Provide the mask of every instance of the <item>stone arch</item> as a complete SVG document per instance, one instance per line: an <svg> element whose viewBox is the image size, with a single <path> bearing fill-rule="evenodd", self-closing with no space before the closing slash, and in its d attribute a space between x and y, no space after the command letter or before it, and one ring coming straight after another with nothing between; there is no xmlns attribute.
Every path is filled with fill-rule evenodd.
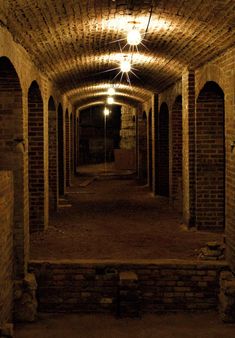
<svg viewBox="0 0 235 338"><path fill-rule="evenodd" d="M14 278L21 278L26 271L27 267L28 243L28 204L27 183L24 177L26 166L26 146L24 138L22 90L19 77L10 59L6 57L0 57L0 139L0 170L8 170L13 172L14 180L13 179L14 195L13 224L13 229L7 229L8 233L7 251L3 254L10 252L12 244L12 234L14 239L13 243L14 253ZM6 276L6 280L13 277L9 275L11 272L9 268L8 277Z"/></svg>
<svg viewBox="0 0 235 338"><path fill-rule="evenodd" d="M157 170L158 184L158 189L157 193L160 195L168 197L169 195L169 112L167 104L163 102L160 107L159 118L159 130L158 153L158 166Z"/></svg>
<svg viewBox="0 0 235 338"><path fill-rule="evenodd" d="M66 134L65 142L65 146L66 170L66 187L69 187L70 185L70 149L71 151L70 142L70 131L71 133L70 126L70 118L69 114L68 109L66 109L65 116L65 136Z"/></svg>
<svg viewBox="0 0 235 338"><path fill-rule="evenodd" d="M152 190L153 177L152 164L153 166L152 149L152 118L153 120L152 113L152 108L150 108L148 115L148 168L149 166L148 171L149 172L148 179L148 183L151 190Z"/></svg>
<svg viewBox="0 0 235 338"><path fill-rule="evenodd" d="M170 139L170 167L169 171L170 175L170 197L173 204L177 209L178 211L182 211L182 127L183 129L182 122L182 96L178 95L175 100L172 107L170 122L170 134L171 132Z"/></svg>
<svg viewBox="0 0 235 338"><path fill-rule="evenodd" d="M59 195L62 196L64 195L65 189L65 170L64 151L64 118L63 109L61 103L59 103L57 113L58 119L57 117L58 137L58 143L57 141L58 147L58 160L59 178Z"/></svg>
<svg viewBox="0 0 235 338"><path fill-rule="evenodd" d="M29 165L28 169L29 185L29 218L30 230L31 232L35 231L44 230L45 224L45 213L44 200L45 190L44 183L45 185L44 174L44 126L43 105L43 101L40 89L38 83L35 81L33 81L29 89L28 94L28 143Z"/></svg>
<svg viewBox="0 0 235 338"><path fill-rule="evenodd" d="M196 154L195 158L196 166L196 205L195 203L196 224L197 228L204 229L223 230L225 222L225 168L224 113L224 93L218 84L212 81L208 81L204 86L200 92L196 104Z"/></svg>
<svg viewBox="0 0 235 338"><path fill-rule="evenodd" d="M56 110L55 101L51 95L48 102L48 153L49 175L49 210L56 210L58 203L58 148L57 141L58 143L57 126L57 114Z"/></svg>
<svg viewBox="0 0 235 338"><path fill-rule="evenodd" d="M223 92L225 92L224 74L223 73L220 67L217 66L213 64L206 64L203 68L201 72L199 73L200 75L196 82L196 90L195 94L197 98L199 95L199 94L204 87L207 82L216 82Z"/></svg>

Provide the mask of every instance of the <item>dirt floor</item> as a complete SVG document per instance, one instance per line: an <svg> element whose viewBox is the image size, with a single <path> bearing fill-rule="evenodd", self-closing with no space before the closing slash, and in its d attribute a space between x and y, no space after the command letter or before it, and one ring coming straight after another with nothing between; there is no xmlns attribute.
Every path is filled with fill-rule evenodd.
<svg viewBox="0 0 235 338"><path fill-rule="evenodd" d="M66 200L60 203L64 205L51 217L49 229L43 233L35 233L31 235L31 259L38 259L121 259L153 259L164 258L191 259L197 257L200 249L209 241L217 241L222 243L222 234L203 232L197 232L188 229L182 224L180 215L169 207L167 199L162 197L152 197L148 187L140 185L131 175L114 176L110 173L102 175L103 167L97 166L85 167L79 177L74 179L66 195Z"/></svg>
<svg viewBox="0 0 235 338"><path fill-rule="evenodd" d="M37 322L33 324L24 324L16 326L15 338L106 338L195 338L235 338L235 324L223 324L218 317L218 313L213 313L193 314L178 314L156 315L147 315L140 319L117 319L111 316L105 315L83 315L73 314L67 315L59 314L41 315L41 319Z"/></svg>

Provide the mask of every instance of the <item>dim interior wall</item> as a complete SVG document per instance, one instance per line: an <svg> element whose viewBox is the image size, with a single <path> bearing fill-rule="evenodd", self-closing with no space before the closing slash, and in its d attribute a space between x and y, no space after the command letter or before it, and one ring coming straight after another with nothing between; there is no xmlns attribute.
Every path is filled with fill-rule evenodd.
<svg viewBox="0 0 235 338"><path fill-rule="evenodd" d="M122 106L121 111L121 124L120 137L121 135L120 148L123 149L134 150L136 147L136 140L135 119L135 108L130 107L126 106Z"/></svg>
<svg viewBox="0 0 235 338"><path fill-rule="evenodd" d="M14 262L13 245L13 177L12 172L8 171L0 171L0 233L1 231L0 240L0 329L3 324L8 323L12 321L13 295L13 266Z"/></svg>

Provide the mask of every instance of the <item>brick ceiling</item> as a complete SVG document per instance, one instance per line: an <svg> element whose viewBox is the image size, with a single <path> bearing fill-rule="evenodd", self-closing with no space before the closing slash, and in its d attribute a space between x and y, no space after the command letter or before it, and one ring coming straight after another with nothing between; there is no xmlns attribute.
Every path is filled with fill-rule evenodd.
<svg viewBox="0 0 235 338"><path fill-rule="evenodd" d="M159 92L181 77L182 69L187 66L196 67L216 56L235 43L235 0L115 0L3 0L4 6L5 23L17 42L23 45L30 54L34 62L47 76L58 84L62 92L68 95L74 104L81 106L93 101L102 101L105 97L108 84L117 74L119 70L107 71L117 67L121 56L120 45L125 46L125 40L121 40L119 46L118 39L125 39L127 30L131 26L131 22L136 21L138 27L144 35L147 25L148 29L144 42L147 47L139 46L139 53L135 52L133 59L135 71L138 78L131 74L131 87L124 79L118 87L116 101L133 103L145 101L152 92ZM148 27L151 5L153 5L151 19ZM122 51L128 55L128 46ZM117 77L114 83L119 82Z"/></svg>

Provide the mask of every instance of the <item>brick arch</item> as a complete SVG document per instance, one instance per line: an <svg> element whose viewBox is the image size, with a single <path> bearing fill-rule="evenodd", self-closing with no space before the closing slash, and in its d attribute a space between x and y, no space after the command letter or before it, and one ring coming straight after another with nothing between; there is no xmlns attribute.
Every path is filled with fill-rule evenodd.
<svg viewBox="0 0 235 338"><path fill-rule="evenodd" d="M152 118L153 120L152 113L152 108L149 109L148 118L148 162L149 172L148 183L150 187L150 189L152 189L153 175L152 167L153 163L152 152Z"/></svg>
<svg viewBox="0 0 235 338"><path fill-rule="evenodd" d="M170 124L170 134L171 132L170 139L170 171L169 169L170 175L170 196L171 200L177 209L180 211L182 210L182 96L178 95L175 99L171 109Z"/></svg>
<svg viewBox="0 0 235 338"><path fill-rule="evenodd" d="M48 102L48 153L49 175L49 210L56 210L58 202L58 144L57 146L58 139L57 132L58 134L57 125L57 115L55 101L51 95Z"/></svg>
<svg viewBox="0 0 235 338"><path fill-rule="evenodd" d="M63 109L61 103L59 103L57 111L57 115L58 141L58 159L59 179L59 196L63 196L65 192L65 170L64 151L64 138L65 140L64 133L64 118Z"/></svg>
<svg viewBox="0 0 235 338"><path fill-rule="evenodd" d="M74 144L73 139L74 135L73 120L73 115L71 112L70 117L70 175L74 174L73 173L74 166L73 159L74 157L73 156Z"/></svg>
<svg viewBox="0 0 235 338"><path fill-rule="evenodd" d="M196 97L198 97L200 92L201 92L207 82L216 82L223 92L225 92L225 88L226 88L225 84L224 75L222 71L218 66L211 64L207 64L207 66L206 64L201 72L200 71L201 76L197 79L196 84L196 88L195 93Z"/></svg>
<svg viewBox="0 0 235 338"><path fill-rule="evenodd" d="M159 130L158 153L158 161L157 172L158 186L157 193L160 195L168 197L169 195L169 110L167 105L164 101L160 106L159 117Z"/></svg>
<svg viewBox="0 0 235 338"><path fill-rule="evenodd" d="M8 170L13 172L14 196L14 200L13 229L6 229L6 234L7 238L6 245L6 252L3 248L3 260L10 268L14 263L14 278L20 278L26 270L27 261L26 256L28 253L28 206L27 183L25 175L26 165L26 146L24 138L23 113L23 99L22 90L19 77L10 59L4 56L0 58L0 147L0 170ZM9 269L4 277L5 281L9 282L8 288L11 287L12 277L10 274L13 272ZM14 262L12 262L13 257L12 254L12 244L14 248ZM12 234L14 240L12 241Z"/></svg>
<svg viewBox="0 0 235 338"><path fill-rule="evenodd" d="M29 205L30 209L29 214L30 230L31 232L35 231L44 230L45 226L45 213L44 200L45 190L44 183L45 185L44 174L44 122L43 105L43 101L40 89L38 83L35 81L33 81L29 89L28 94L28 143L29 165L28 169L29 181Z"/></svg>
<svg viewBox="0 0 235 338"><path fill-rule="evenodd" d="M225 222L225 208L224 204L225 192L225 162L224 107L224 93L217 83L210 81L204 85L198 96L196 103L196 154L195 158L196 166L196 203L195 207L196 215L196 226L200 229L204 229L223 230Z"/></svg>

